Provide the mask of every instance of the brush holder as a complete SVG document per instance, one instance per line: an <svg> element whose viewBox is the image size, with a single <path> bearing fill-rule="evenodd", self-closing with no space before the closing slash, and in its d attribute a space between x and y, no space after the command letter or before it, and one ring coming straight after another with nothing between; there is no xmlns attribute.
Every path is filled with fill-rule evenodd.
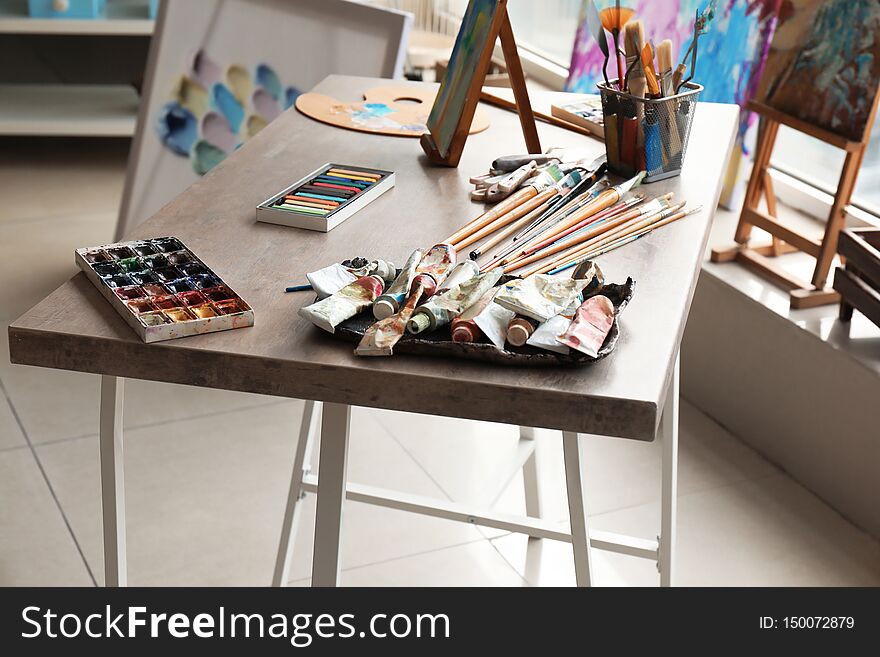
<svg viewBox="0 0 880 657"><path fill-rule="evenodd" d="M644 183L654 182L679 175L683 165L696 106L704 87L694 83L686 83L678 95L661 98L642 98L617 90L612 80L610 84L598 83L602 103L605 132L607 163L610 171L629 178L641 171L647 171Z"/></svg>

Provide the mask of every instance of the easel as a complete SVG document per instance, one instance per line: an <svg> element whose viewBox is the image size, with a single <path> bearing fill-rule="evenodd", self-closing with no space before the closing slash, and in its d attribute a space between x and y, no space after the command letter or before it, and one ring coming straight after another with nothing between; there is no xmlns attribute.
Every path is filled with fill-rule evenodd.
<svg viewBox="0 0 880 657"><path fill-rule="evenodd" d="M497 0L497 8L490 27L488 37L481 52L458 119L456 128L449 147L445 154L441 153L436 144L434 126L428 125L430 132L422 135L420 142L430 162L437 164L454 167L458 165L491 61L496 41L500 38L501 46L527 147L529 153L542 153L534 117L529 98L524 75L507 9L507 0ZM444 84L448 82L448 76L453 74L451 66L447 70L447 79ZM456 47L461 39L460 34Z"/></svg>
<svg viewBox="0 0 880 657"><path fill-rule="evenodd" d="M781 287L790 290L791 308L799 309L839 302L839 294L826 284L857 178L868 143L880 96L876 94L862 141L854 141L754 101L747 104L747 109L758 113L763 119L756 150L754 163L735 236L738 246L727 249L713 249L710 256L713 262L738 262ZM846 158L823 236L808 236L782 223L777 219L776 201L769 169L771 157L780 125L784 125L846 151ZM811 282L802 281L779 266L772 258L797 251L807 253L817 259ZM772 243L756 246L749 244L753 227L757 227L771 234ZM767 212L760 211L759 206L762 195L766 198Z"/></svg>

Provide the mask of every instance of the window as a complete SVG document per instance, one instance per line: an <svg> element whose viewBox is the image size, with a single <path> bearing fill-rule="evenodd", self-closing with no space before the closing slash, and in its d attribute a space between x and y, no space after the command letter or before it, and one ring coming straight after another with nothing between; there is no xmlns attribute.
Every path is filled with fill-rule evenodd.
<svg viewBox="0 0 880 657"><path fill-rule="evenodd" d="M570 63L582 0L543 0L539 2L532 0L509 0L508 9L513 29L518 45L567 69Z"/></svg>

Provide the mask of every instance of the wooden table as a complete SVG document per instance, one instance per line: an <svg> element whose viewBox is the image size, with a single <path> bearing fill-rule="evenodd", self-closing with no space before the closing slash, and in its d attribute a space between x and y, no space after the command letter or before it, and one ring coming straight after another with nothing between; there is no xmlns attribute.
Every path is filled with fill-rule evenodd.
<svg viewBox="0 0 880 657"><path fill-rule="evenodd" d="M677 448L678 352L737 120L736 106L699 104L683 175L649 186L652 193L672 192L703 211L599 259L608 279L622 282L629 274L637 281L635 298L622 317L622 335L614 355L589 367L549 369L512 368L462 361L409 357L355 358L350 345L335 340L296 315L311 296L283 294L283 286L305 280L305 273L359 254L402 262L414 248L432 246L482 210L469 200L469 176L484 172L494 157L523 150L517 115L488 106L492 127L470 138L457 170L428 166L416 140L378 136L329 127L289 110L218 167L125 238L177 235L249 302L255 311L255 327L152 344L143 344L81 272L9 326L10 354L14 363L102 374L100 435L106 584L125 584L125 534L122 467L122 378L140 378L323 402L319 481L303 471L305 440L300 441L275 581L282 583L298 500L303 492L318 490L313 585L337 583L341 514L346 492L350 498L573 542L578 584L590 584L589 546L659 559L662 585L672 579ZM517 519L451 505L362 490L345 481L350 405L423 413L562 430L573 534L569 535L536 517ZM652 441L660 426L663 439L663 518L659 542L588 532L577 432ZM327 161L395 170L397 186L327 235L254 222L254 207L263 199ZM388 81L331 75L315 90L341 99L357 99L361 91ZM602 143L546 124L538 124L543 146L578 146L602 153ZM309 405L303 424L303 436L311 435L314 405ZM547 106L549 96L536 95L535 106ZM538 514L533 498L529 515Z"/></svg>

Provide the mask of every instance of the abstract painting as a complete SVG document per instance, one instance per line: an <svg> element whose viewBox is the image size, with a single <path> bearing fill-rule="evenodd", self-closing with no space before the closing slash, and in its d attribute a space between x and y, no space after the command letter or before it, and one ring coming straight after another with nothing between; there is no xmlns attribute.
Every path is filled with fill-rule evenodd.
<svg viewBox="0 0 880 657"><path fill-rule="evenodd" d="M300 92L293 86L283 87L274 69L266 64L258 64L252 73L243 66L234 64L224 70L203 51L199 51L192 59L187 72L179 76L171 91L171 99L163 105L156 120L155 127L161 142L173 153L190 159L194 171L202 176L222 161L245 141L257 133L284 110L293 104Z"/></svg>
<svg viewBox="0 0 880 657"><path fill-rule="evenodd" d="M742 107L755 96L776 24L776 12L782 0L717 0L715 19L710 23L709 32L699 40L699 55L694 80L705 87L701 101L738 104ZM620 5L635 9L635 18L644 21L646 39L658 44L669 37L677 54L675 62L680 62L690 44L696 12L705 8L710 0L623 0ZM596 84L602 80L603 55L582 18L577 33L566 90L578 93L597 93ZM744 134L750 122L745 117L740 125L740 136ZM613 62L609 66L609 78L615 69ZM600 8L614 3L596 2Z"/></svg>
<svg viewBox="0 0 880 657"><path fill-rule="evenodd" d="M434 140L434 144L441 156L445 157L449 151L453 138L458 127L467 96L478 68L478 62L485 49L495 45L487 43L492 31L492 26L499 8L499 0L470 0L459 31L444 79L441 83L437 98L428 119L428 125Z"/></svg>
<svg viewBox="0 0 880 657"><path fill-rule="evenodd" d="M880 0L786 0L771 46L765 72L756 99L773 108L854 141L863 140L880 82Z"/></svg>

